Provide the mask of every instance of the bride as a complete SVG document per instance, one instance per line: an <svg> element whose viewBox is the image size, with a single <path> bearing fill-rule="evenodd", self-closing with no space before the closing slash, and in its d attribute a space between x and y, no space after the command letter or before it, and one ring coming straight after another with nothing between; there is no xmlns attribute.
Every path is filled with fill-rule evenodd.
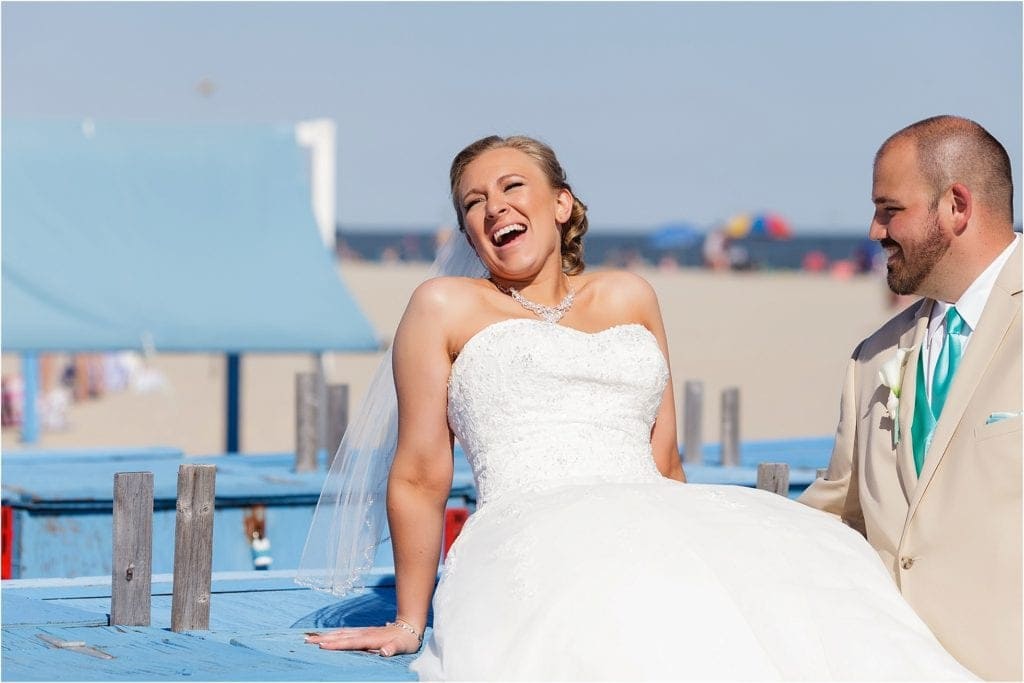
<svg viewBox="0 0 1024 683"><path fill-rule="evenodd" d="M395 336L392 363L397 401L397 439L386 487L387 516L393 541L397 596L395 620L379 627L347 628L308 637L323 649L370 650L385 656L420 651L433 595L433 631L411 668L423 679L970 679L904 602L876 554L858 534L824 513L752 488L686 484L678 455L666 338L655 293L643 278L621 271L584 272L582 238L587 229L586 207L573 193L551 148L528 137L489 137L476 141L457 155L451 169L452 198L465 239L489 273L489 277L437 277L424 282L413 294ZM384 445L339 457L344 492L325 490L308 543L299 581L344 594L371 561L380 525L373 473L391 458L386 419L375 436ZM443 517L453 473L453 438L458 438L471 464L478 491L478 507L449 552L435 590ZM336 526L347 515L349 531Z"/></svg>

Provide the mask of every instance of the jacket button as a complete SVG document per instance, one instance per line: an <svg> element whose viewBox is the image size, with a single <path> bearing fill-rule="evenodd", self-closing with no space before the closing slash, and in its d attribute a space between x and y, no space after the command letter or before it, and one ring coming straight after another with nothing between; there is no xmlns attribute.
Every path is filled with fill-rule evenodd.
<svg viewBox="0 0 1024 683"><path fill-rule="evenodd" d="M914 563L914 559L909 557L905 557L901 559L901 565L902 569L907 570L911 569Z"/></svg>

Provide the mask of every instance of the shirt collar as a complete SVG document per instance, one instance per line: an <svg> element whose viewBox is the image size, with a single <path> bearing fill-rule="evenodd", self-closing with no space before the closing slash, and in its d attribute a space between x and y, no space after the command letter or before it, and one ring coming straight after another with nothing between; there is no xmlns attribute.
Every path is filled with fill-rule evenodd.
<svg viewBox="0 0 1024 683"><path fill-rule="evenodd" d="M969 327L972 332L976 329L982 313L998 276L1021 237L1015 234L1011 242L970 285L955 303L959 315ZM953 304L947 302L937 301L932 311L931 322L941 321L949 307Z"/></svg>

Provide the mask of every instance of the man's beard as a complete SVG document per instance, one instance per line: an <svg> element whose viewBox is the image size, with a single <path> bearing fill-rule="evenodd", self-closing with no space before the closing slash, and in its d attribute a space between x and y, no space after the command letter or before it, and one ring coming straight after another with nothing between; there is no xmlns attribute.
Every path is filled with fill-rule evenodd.
<svg viewBox="0 0 1024 683"><path fill-rule="evenodd" d="M881 246L898 246L899 250L896 261L887 264L887 284L894 293L903 295L916 293L924 281L930 274L937 263L945 254L949 247L949 241L945 239L940 228L937 215L933 215L931 224L922 241L914 247L914 254L909 259L906 251L892 240L882 240Z"/></svg>

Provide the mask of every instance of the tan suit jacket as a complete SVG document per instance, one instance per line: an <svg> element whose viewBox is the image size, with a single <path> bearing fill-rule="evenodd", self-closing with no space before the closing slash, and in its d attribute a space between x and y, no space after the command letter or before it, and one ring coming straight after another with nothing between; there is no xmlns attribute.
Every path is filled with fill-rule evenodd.
<svg viewBox="0 0 1024 683"><path fill-rule="evenodd" d="M857 347L848 366L835 444L827 474L808 488L799 501L835 514L865 535L891 572L903 595L944 646L963 664L984 679L1015 680L1022 679L1022 382L1022 249L1020 240L1000 273L952 383L919 479L915 471L911 438L918 359L934 300L925 299L895 317ZM900 442L894 446L892 419L885 406L890 392L879 380L879 368L896 355L897 348L912 348L904 368L898 413ZM986 425L987 418L996 411L1016 416Z"/></svg>

